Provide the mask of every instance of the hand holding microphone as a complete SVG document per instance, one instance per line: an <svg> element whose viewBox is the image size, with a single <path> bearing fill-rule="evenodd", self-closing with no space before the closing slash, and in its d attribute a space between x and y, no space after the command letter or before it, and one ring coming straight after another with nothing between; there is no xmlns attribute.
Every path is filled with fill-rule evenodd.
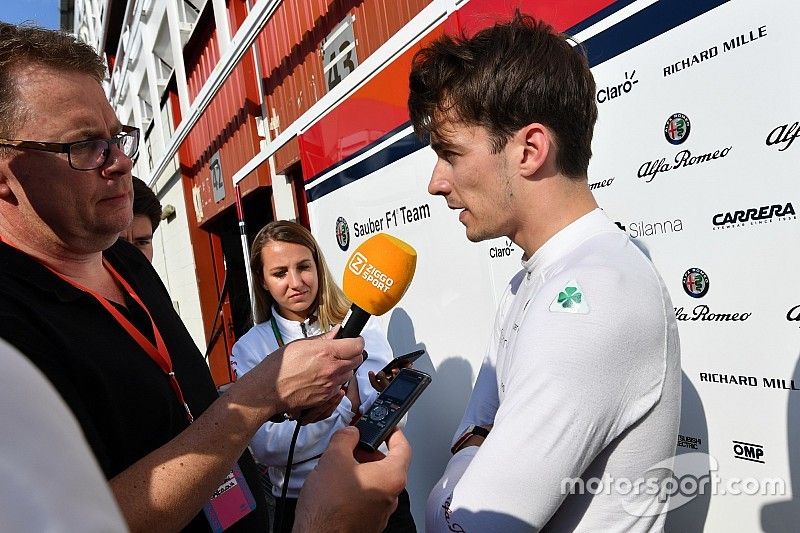
<svg viewBox="0 0 800 533"><path fill-rule="evenodd" d="M265 382L273 385L268 388L269 396L275 396L270 403L277 408L278 412L291 414L294 418L310 406L318 407L327 404L332 405L331 410L339 403L343 394L335 384L345 382L362 360L363 341L357 338L334 340L331 333L315 338L303 339L290 343L267 358L237 381L248 382L253 379L255 386L263 390ZM273 422L283 422L287 417L281 414L269 419Z"/></svg>
<svg viewBox="0 0 800 533"><path fill-rule="evenodd" d="M350 339L358 337L371 315L382 315L395 306L406 291L413 277L416 265L416 251L404 241L384 233L379 233L364 241L352 254L346 264L343 276L343 292L353 303L350 311L343 324L335 334L334 339ZM324 405L309 403L314 408L303 410L299 417L308 422L327 417L326 406L330 406L331 412L339 403L330 396ZM278 415L270 420L278 422L285 420L285 415ZM311 418L312 410L318 415ZM341 383L345 383L349 380L345 379Z"/></svg>

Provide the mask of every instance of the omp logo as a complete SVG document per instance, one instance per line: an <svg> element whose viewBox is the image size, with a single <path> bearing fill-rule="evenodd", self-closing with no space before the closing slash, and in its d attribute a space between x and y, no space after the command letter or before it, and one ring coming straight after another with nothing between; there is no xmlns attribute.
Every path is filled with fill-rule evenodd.
<svg viewBox="0 0 800 533"><path fill-rule="evenodd" d="M359 252L355 252L351 258L350 262L348 266L349 270L355 274L360 276L364 270L368 263L368 259L364 255Z"/></svg>
<svg viewBox="0 0 800 533"><path fill-rule="evenodd" d="M734 458L764 464L765 462L763 459L764 453L764 449L763 445L749 443L738 441L732 441L733 443Z"/></svg>

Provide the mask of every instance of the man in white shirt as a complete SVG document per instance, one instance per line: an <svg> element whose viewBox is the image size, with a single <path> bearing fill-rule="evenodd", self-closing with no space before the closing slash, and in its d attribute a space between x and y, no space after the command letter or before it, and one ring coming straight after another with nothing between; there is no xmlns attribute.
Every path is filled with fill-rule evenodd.
<svg viewBox="0 0 800 533"><path fill-rule="evenodd" d="M663 487L670 478L680 412L680 352L676 322L667 290L652 264L598 207L589 188L587 174L596 109L595 84L584 55L546 25L517 13L512 21L483 30L470 38L441 38L416 54L411 72L409 106L416 132L427 136L438 157L429 185L429 193L443 196L451 210L455 208L471 242L506 236L524 250L522 270L512 279L501 302L488 351L462 421L453 440L453 458L429 498L425 530L474 532L493 531L649 531L663 529L666 499Z"/></svg>
<svg viewBox="0 0 800 533"><path fill-rule="evenodd" d="M7 531L52 531L121 532L128 531L121 514L97 462L93 456L76 420L54 388L27 359L4 340L0 340L0 367L4 368L0 376L0 421L5 429L0 444L0 522Z"/></svg>

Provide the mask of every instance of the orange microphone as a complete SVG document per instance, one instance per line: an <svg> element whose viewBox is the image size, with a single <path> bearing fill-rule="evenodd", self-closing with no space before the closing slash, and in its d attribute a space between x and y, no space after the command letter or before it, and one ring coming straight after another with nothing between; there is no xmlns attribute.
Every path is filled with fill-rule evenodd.
<svg viewBox="0 0 800 533"><path fill-rule="evenodd" d="M365 241L356 249L347 261L343 276L343 291L353 303L347 319L337 334L335 338L353 338L359 335L371 315L381 316L397 304L408 288L415 272L417 254L413 247L400 239L384 233L378 233Z"/></svg>

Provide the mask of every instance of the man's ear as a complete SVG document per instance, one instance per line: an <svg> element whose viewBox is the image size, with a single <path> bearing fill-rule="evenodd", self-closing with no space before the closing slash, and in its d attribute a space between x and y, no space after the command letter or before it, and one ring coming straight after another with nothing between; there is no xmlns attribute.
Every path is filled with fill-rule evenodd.
<svg viewBox="0 0 800 533"><path fill-rule="evenodd" d="M532 177L546 162L553 146L549 130L543 125L539 123L532 123L518 130L516 136L518 141L523 147L520 163L520 174L525 177Z"/></svg>
<svg viewBox="0 0 800 533"><path fill-rule="evenodd" d="M9 184L9 176L10 170L8 167L8 162L4 158L0 158L0 200L16 204L17 200Z"/></svg>

